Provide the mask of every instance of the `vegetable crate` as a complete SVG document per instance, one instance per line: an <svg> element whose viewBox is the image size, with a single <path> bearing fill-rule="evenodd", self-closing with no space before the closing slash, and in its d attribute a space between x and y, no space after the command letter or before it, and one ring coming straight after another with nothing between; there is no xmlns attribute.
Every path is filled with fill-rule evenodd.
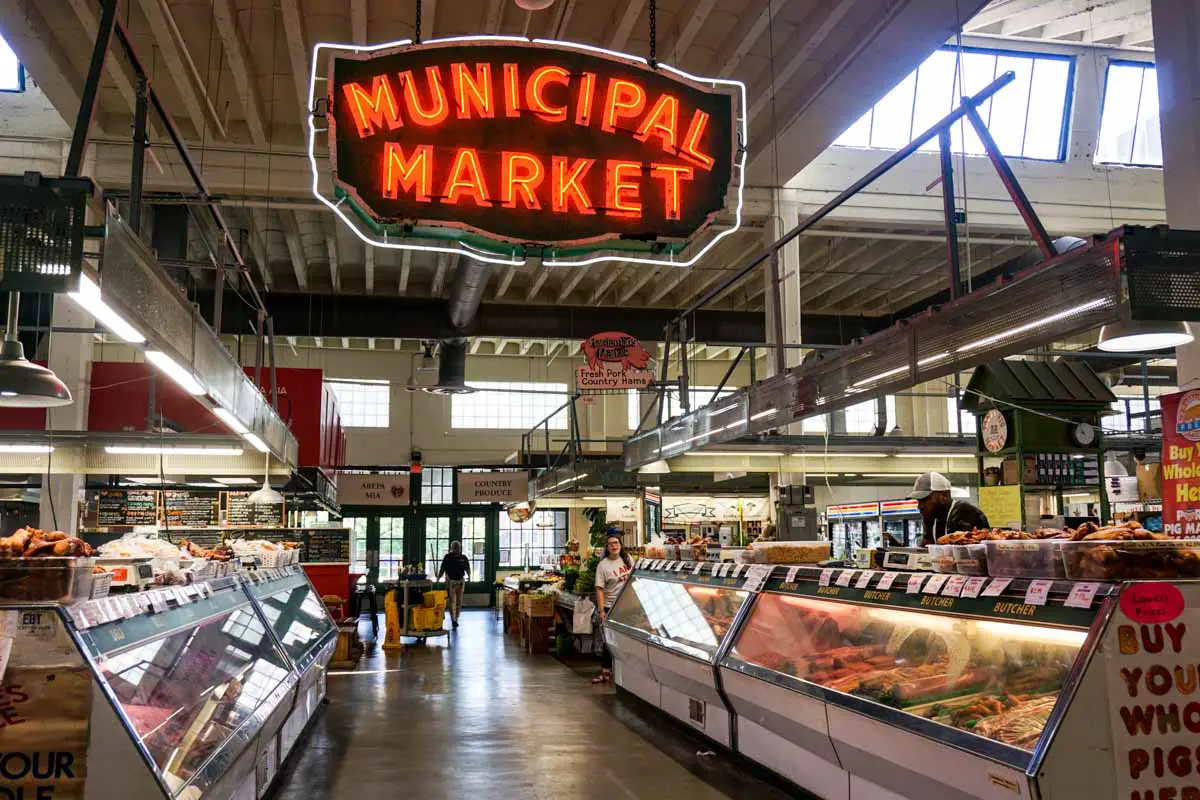
<svg viewBox="0 0 1200 800"><path fill-rule="evenodd" d="M554 613L554 597L549 595L539 595L527 594L520 597L520 608L521 612L531 617L553 617Z"/></svg>

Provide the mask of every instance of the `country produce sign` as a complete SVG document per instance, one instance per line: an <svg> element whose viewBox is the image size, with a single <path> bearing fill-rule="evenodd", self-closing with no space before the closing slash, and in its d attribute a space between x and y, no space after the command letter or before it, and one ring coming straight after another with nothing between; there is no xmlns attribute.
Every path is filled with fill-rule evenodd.
<svg viewBox="0 0 1200 800"><path fill-rule="evenodd" d="M1175 537L1191 537L1200 535L1200 390L1161 396L1163 439L1162 449L1163 507L1163 532Z"/></svg>
<svg viewBox="0 0 1200 800"><path fill-rule="evenodd" d="M674 254L733 202L740 217L741 161L746 133L739 118L745 90L738 82L697 78L665 66L653 70L640 58L560 42L499 40L485 37L366 48L347 45L318 45L314 53L314 98L324 96L328 103L313 110L313 131L326 130L333 196L316 193L367 239L384 246L426 245L490 260L538 255L547 265L579 263L600 248L645 252L650 263L682 263ZM317 60L326 54L326 75L318 79ZM321 179L314 153L314 188Z"/></svg>

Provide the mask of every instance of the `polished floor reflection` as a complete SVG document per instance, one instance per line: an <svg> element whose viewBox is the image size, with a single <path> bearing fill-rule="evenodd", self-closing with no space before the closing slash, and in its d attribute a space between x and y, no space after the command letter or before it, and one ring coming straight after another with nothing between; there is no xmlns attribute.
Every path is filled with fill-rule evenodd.
<svg viewBox="0 0 1200 800"><path fill-rule="evenodd" d="M461 628L446 639L384 655L377 649L358 666L365 673L330 676L329 703L278 780L275 797L284 800L413 796L430 799L503 797L507 800L697 800L778 800L791 796L757 780L721 755L700 754L706 747L635 702L591 685L586 674L571 669L549 656L527 656L501 629L492 611L464 612Z"/></svg>

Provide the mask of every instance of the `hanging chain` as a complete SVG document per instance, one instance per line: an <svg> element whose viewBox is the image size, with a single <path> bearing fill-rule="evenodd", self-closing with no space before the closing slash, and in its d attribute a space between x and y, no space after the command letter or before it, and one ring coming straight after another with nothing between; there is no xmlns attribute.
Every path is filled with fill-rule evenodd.
<svg viewBox="0 0 1200 800"><path fill-rule="evenodd" d="M651 68L657 68L656 15L656 0L649 0L649 37L650 55L649 60Z"/></svg>
<svg viewBox="0 0 1200 800"><path fill-rule="evenodd" d="M414 44L421 44L422 10L423 0L415 0L415 12L414 35Z"/></svg>

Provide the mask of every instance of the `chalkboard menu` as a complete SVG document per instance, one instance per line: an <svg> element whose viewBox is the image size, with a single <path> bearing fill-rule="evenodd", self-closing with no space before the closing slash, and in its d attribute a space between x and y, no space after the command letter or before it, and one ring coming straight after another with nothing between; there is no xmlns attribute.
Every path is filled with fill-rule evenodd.
<svg viewBox="0 0 1200 800"><path fill-rule="evenodd" d="M190 528L215 526L218 521L218 494L212 493L172 490L162 491L165 517L165 525L171 528Z"/></svg>
<svg viewBox="0 0 1200 800"><path fill-rule="evenodd" d="M345 529L331 529L329 530L309 530L305 537L305 549L302 555L302 561L309 563L350 562L349 541L349 531Z"/></svg>
<svg viewBox="0 0 1200 800"><path fill-rule="evenodd" d="M145 490L123 491L113 490L100 492L97 497L97 525L101 527L114 527L144 525L156 525L158 510L158 492L154 490Z"/></svg>
<svg viewBox="0 0 1200 800"><path fill-rule="evenodd" d="M227 527L282 526L285 516L285 504L253 504L248 502L251 492L222 492L223 524Z"/></svg>

